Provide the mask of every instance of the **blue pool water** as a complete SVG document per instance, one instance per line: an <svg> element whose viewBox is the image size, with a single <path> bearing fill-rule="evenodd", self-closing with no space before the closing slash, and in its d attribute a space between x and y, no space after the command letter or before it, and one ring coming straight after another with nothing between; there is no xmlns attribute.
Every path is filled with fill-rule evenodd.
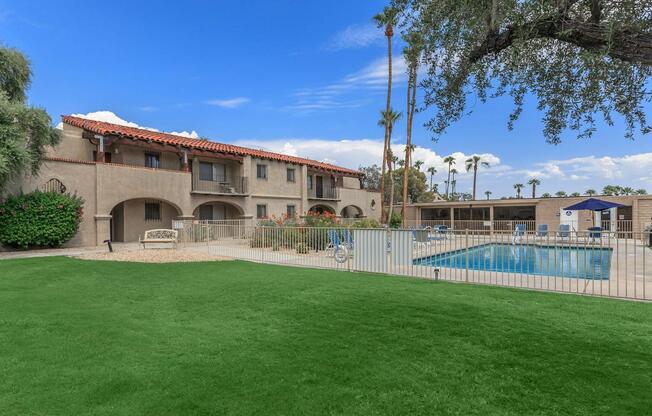
<svg viewBox="0 0 652 416"><path fill-rule="evenodd" d="M499 244L492 243L469 248L468 253L468 268L472 270L501 272L589 279L596 280L608 280L612 251L608 248L548 246ZM467 265L467 250L463 249L446 253L435 255L414 260L414 265L426 265L440 267L466 269Z"/></svg>

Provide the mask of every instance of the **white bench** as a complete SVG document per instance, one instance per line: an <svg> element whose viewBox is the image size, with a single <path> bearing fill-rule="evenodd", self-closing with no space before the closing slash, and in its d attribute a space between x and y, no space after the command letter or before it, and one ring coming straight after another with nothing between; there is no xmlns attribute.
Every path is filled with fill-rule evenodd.
<svg viewBox="0 0 652 416"><path fill-rule="evenodd" d="M142 244L144 249L146 248L146 244L170 244L177 248L178 231L170 229L154 229L152 230L147 230L145 233L143 239L139 238L139 243Z"/></svg>

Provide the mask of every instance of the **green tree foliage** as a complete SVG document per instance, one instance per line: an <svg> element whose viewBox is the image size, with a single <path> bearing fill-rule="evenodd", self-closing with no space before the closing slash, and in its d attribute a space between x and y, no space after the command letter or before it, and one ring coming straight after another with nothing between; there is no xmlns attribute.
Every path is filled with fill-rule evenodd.
<svg viewBox="0 0 652 416"><path fill-rule="evenodd" d="M392 5L401 12L401 31L408 33L419 33L424 41L424 61L428 66L427 77L422 83L425 108L432 107L437 111L427 125L437 137L452 123L468 113L467 98L475 94L483 103L489 98L510 95L515 105L507 123L510 129L521 114L526 96L534 96L538 102L537 108L543 111L544 136L549 143L559 143L564 130L570 129L582 138L591 136L595 130L596 118L600 117L611 125L615 113L625 120L625 137L632 138L636 129L645 134L651 131L642 105L650 98L648 79L652 70L652 2L648 0L411 0L393 0Z"/></svg>
<svg viewBox="0 0 652 416"><path fill-rule="evenodd" d="M30 84L31 74L29 62L18 50L0 47L0 191L5 187L8 181L26 170L37 173L46 147L57 144L60 139L59 131L52 127L52 121L48 114L42 109L26 105L26 91Z"/></svg>
<svg viewBox="0 0 652 416"><path fill-rule="evenodd" d="M408 202L427 202L421 200L425 197L431 201L434 196L431 192L428 192L427 179L425 173L413 167L408 169ZM404 166L395 170L393 176L395 198L397 198L396 203L402 202L402 193L404 173ZM385 191L388 198L391 191L389 174L386 174L385 179L386 180Z"/></svg>
<svg viewBox="0 0 652 416"><path fill-rule="evenodd" d="M362 181L364 188L373 191L380 191L380 186L381 170L379 166L374 164L370 166L360 166L359 169L364 175Z"/></svg>
<svg viewBox="0 0 652 416"><path fill-rule="evenodd" d="M44 247L58 247L68 241L76 234L82 217L84 200L74 195L51 192L46 193L37 191L32 193L9 197L0 207L0 244L11 247L21 248Z"/></svg>

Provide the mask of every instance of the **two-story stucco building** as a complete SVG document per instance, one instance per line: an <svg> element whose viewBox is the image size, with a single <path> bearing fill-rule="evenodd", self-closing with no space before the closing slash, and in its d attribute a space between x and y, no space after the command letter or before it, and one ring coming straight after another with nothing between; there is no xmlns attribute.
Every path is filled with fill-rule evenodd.
<svg viewBox="0 0 652 416"><path fill-rule="evenodd" d="M190 220L252 219L286 215L300 216L310 211L322 212L327 211L341 217L379 217L380 194L363 189L360 172L313 160L265 151L70 116L63 116L62 143L49 151L38 175L21 178L10 186L10 192L28 191L63 185L67 191L76 193L85 199L84 213L78 234L68 245L74 246L97 245L108 239L121 242L136 241L147 229L170 228L174 219Z"/></svg>

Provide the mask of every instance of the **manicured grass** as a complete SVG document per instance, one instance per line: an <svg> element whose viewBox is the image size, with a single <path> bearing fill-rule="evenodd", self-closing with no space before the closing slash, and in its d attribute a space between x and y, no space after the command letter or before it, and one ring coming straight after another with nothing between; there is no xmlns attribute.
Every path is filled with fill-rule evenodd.
<svg viewBox="0 0 652 416"><path fill-rule="evenodd" d="M0 261L0 415L124 415L285 414L598 415L643 415L652 409L652 304L639 303L371 275L232 262L169 264L142 264L82 261L65 258Z"/></svg>

